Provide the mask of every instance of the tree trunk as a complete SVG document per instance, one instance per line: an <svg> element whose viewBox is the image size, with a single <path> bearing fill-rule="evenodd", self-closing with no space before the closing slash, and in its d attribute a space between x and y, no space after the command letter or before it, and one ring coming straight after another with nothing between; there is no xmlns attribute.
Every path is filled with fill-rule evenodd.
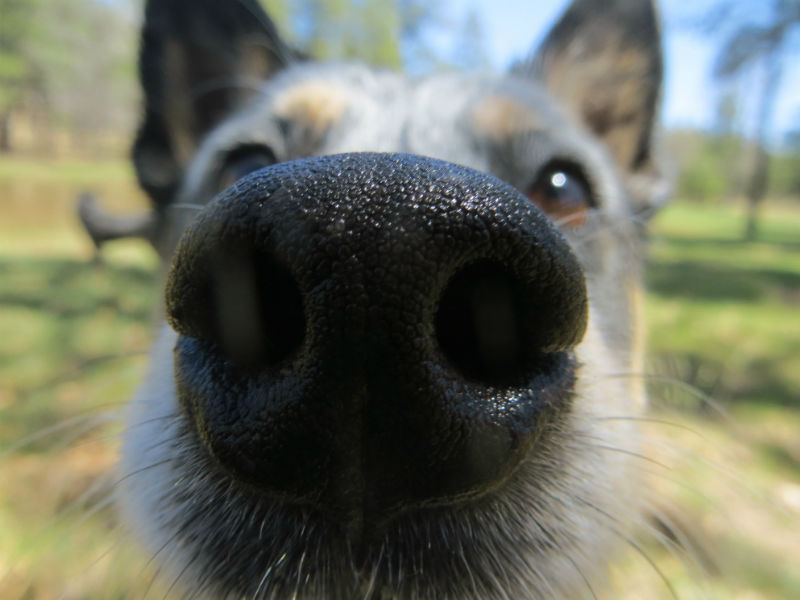
<svg viewBox="0 0 800 600"><path fill-rule="evenodd" d="M753 170L748 187L747 194L747 212L745 234L745 241L755 241L758 230L758 210L761 203L766 194L768 181L769 169L769 154L761 142L756 151Z"/></svg>
<svg viewBox="0 0 800 600"><path fill-rule="evenodd" d="M754 241L758 232L758 210L766 194L768 187L770 154L767 149L769 128L779 87L781 75L781 55L780 48L776 48L767 58L760 100L756 137L757 145L753 167L747 191L747 214L745 232L745 241Z"/></svg>
<svg viewBox="0 0 800 600"><path fill-rule="evenodd" d="M11 117L10 110L0 112L0 153L8 153L12 150L11 145L11 135L10 126Z"/></svg>

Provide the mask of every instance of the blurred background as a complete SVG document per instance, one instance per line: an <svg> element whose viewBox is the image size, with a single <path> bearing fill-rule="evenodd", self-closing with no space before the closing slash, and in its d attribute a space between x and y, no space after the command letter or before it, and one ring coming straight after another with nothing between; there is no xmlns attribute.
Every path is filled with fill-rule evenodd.
<svg viewBox="0 0 800 600"><path fill-rule="evenodd" d="M666 65L664 137L677 172L674 201L653 220L648 269L650 356L646 377L655 409L645 471L652 480L650 501L661 518L644 524L647 531L614 575L622 598L800 598L800 0L663 0ZM0 0L0 599L164 597L168 592L152 582L152 568L122 541L107 499L115 477L106 475L116 456L117 413L143 374L159 301L156 255L144 241L115 241L97 253L76 218L76 196L89 189L111 210L132 214L146 206L126 157L141 103L136 80L136 43L142 0ZM264 0L281 31L299 47L320 58L356 58L419 75L442 69L503 70L533 49L565 6L565 0L441 0Z"/></svg>

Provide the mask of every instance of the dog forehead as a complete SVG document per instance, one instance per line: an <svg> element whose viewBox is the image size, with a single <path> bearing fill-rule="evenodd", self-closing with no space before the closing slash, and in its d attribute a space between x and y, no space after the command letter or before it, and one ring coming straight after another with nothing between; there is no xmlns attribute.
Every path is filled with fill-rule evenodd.
<svg viewBox="0 0 800 600"><path fill-rule="evenodd" d="M502 140L518 134L536 131L557 135L563 128L565 121L546 94L531 80L505 76L477 76L458 73L441 74L413 80L394 72L374 69L356 64L296 66L267 87L269 99L264 108L274 117L290 119L314 130L335 130L335 135L328 136L321 153L351 152L364 150L417 152L480 168L472 148L476 139Z"/></svg>
<svg viewBox="0 0 800 600"><path fill-rule="evenodd" d="M469 156L459 156L458 152L474 152L476 148L485 148L487 143L497 146L505 144L520 136L534 135L541 139L563 137L563 133L572 130L546 93L532 80L510 76L476 75L453 73L431 77L417 83L413 89L409 105L412 113L407 126L407 136L412 151L428 154L481 169L487 165L469 163Z"/></svg>
<svg viewBox="0 0 800 600"><path fill-rule="evenodd" d="M466 120L465 125L477 134L497 139L520 133L557 131L564 119L553 101L534 78L513 76L481 75L471 75L464 73L452 73L423 79L413 86L414 112L418 114L428 114L435 120L447 119L450 114Z"/></svg>
<svg viewBox="0 0 800 600"><path fill-rule="evenodd" d="M283 119L306 130L315 131L325 138L324 146L317 149L316 153L322 154L368 150L379 151L395 151L405 120L404 107L409 94L408 82L402 75L386 70L375 70L357 63L340 63L322 64L310 63L295 65L265 84L259 119Z"/></svg>
<svg viewBox="0 0 800 600"><path fill-rule="evenodd" d="M452 72L414 79L393 71L372 68L358 63L300 63L267 80L251 105L232 115L205 139L189 168L181 192L182 199L202 196L226 151L244 143L270 147L282 161L303 156L359 152L405 152L431 157L499 175L513 184L524 184L551 156L577 161L590 173L596 173L595 186L605 208L624 212L624 200L613 174L614 168L599 142L573 121L533 77L518 75L474 75ZM303 147L296 143L298 132L310 142Z"/></svg>

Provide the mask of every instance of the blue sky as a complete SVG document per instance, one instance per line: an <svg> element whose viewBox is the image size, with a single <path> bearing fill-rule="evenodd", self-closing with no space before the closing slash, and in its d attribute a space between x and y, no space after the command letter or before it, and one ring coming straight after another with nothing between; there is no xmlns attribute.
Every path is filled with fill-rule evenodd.
<svg viewBox="0 0 800 600"><path fill-rule="evenodd" d="M698 127L711 127L714 123L719 96L710 76L717 40L711 35L704 35L679 25L686 22L689 15L699 15L714 4L714 0L662 0L661 5L665 34L664 46L666 67L663 113L664 122L669 127L689 126ZM494 67L501 69L515 59L525 55L546 33L550 26L567 5L568 0L450 0L449 5L454 12L455 19L473 9L477 12L484 30L488 55ZM800 129L800 59L786 69L774 117L773 141L779 141L786 131ZM754 98L744 95L744 104L739 129L746 135L752 132ZM752 10L755 18L766 9L764 0L739 0L743 9ZM750 82L751 90L756 87Z"/></svg>

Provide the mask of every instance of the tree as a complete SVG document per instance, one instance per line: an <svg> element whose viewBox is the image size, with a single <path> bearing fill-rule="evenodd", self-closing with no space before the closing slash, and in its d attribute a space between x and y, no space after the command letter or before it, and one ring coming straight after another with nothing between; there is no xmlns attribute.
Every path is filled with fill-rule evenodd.
<svg viewBox="0 0 800 600"><path fill-rule="evenodd" d="M28 41L22 49L40 73L50 117L73 134L93 139L101 132L124 131L132 127L135 113L135 59L132 51L136 45L136 28L134 19L129 21L121 1L75 0L38 0L40 6Z"/></svg>
<svg viewBox="0 0 800 600"><path fill-rule="evenodd" d="M10 126L12 114L21 108L29 117L35 114L42 119L36 138L45 142L56 124L72 133L89 134L130 129L135 113L135 72L136 8L138 0L0 0L0 151L11 150Z"/></svg>
<svg viewBox="0 0 800 600"><path fill-rule="evenodd" d="M724 176L723 189L722 194L727 200L739 193L743 186L745 179L742 174L741 166L747 145L740 135L740 104L738 96L733 89L723 91L717 103L716 118L707 148L714 154L715 160Z"/></svg>
<svg viewBox="0 0 800 600"><path fill-rule="evenodd" d="M424 66L434 61L424 33L431 27L441 24L438 5L424 0L294 0L260 0L284 36L315 59L329 59L340 60L359 59L374 65L399 69L411 65L414 70L424 70Z"/></svg>
<svg viewBox="0 0 800 600"><path fill-rule="evenodd" d="M0 0L0 72L0 152L7 152L11 150L11 113L23 100L26 90L35 78L35 68L25 57L23 49L33 24L37 6L33 0Z"/></svg>
<svg viewBox="0 0 800 600"><path fill-rule="evenodd" d="M800 0L772 0L767 11L767 18L761 22L754 22L751 4L745 10L734 0L725 0L712 10L707 19L710 29L719 27L720 22L726 24L724 38L715 62L714 75L720 82L740 77L747 73L758 69L757 116L755 135L755 155L752 169L746 189L748 211L745 238L751 240L756 237L758 209L767 191L770 165L768 146L768 139L772 124L771 120L781 82L784 67L790 56L797 55L797 35L800 30Z"/></svg>

